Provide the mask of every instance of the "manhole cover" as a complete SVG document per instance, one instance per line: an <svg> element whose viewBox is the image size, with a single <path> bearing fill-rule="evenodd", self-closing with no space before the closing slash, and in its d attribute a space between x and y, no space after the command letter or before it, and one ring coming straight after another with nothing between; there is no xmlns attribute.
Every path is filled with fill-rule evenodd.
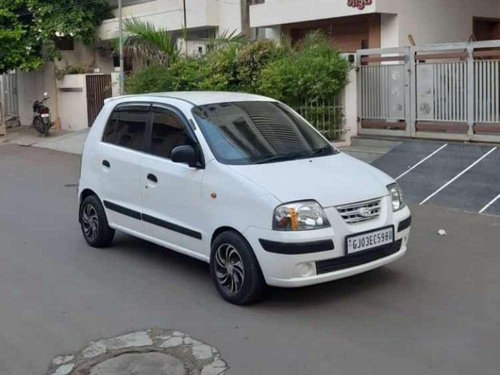
<svg viewBox="0 0 500 375"><path fill-rule="evenodd" d="M124 354L107 360L98 364L91 369L90 375L107 375L111 374L118 375L186 375L187 372L182 361L172 356L160 353L151 352L153 353L144 353Z"/></svg>
<svg viewBox="0 0 500 375"><path fill-rule="evenodd" d="M58 356L52 362L47 375L53 375L207 375L223 375L228 368L227 364L221 359L219 351L215 348L178 331L155 329L134 332L115 337L103 339L93 342L77 353Z"/></svg>

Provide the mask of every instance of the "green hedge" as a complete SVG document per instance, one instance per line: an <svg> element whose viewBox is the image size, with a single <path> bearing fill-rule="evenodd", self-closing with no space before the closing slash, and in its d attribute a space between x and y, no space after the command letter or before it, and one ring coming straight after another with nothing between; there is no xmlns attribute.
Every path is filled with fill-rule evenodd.
<svg viewBox="0 0 500 375"><path fill-rule="evenodd" d="M282 45L270 40L262 40L240 44L231 44L223 48L217 48L200 57L181 57L169 66L151 66L126 78L126 91L131 94L151 92L205 90L249 92L273 97L295 107L300 105L306 101L331 100L346 86L350 64L331 45L327 38L317 33L312 33L296 46Z"/></svg>

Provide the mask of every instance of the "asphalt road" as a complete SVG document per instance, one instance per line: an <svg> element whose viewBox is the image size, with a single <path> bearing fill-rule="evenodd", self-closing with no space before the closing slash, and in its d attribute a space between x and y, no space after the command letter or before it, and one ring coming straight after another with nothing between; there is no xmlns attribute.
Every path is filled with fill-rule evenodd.
<svg viewBox="0 0 500 375"><path fill-rule="evenodd" d="M76 352L90 341L127 332L154 327L179 330L217 347L231 367L229 374L440 374L498 374L500 338L500 218L460 213L430 206L413 207L414 225L409 254L400 261L378 270L345 280L298 290L273 289L264 303L249 307L236 307L223 302L212 287L207 265L124 235L118 235L113 248L99 251L88 247L81 236L76 215L76 188L70 185L77 183L79 156L54 151L6 145L0 147L0 375L44 374L52 358L59 354ZM440 238L436 233L442 227L449 235Z"/></svg>

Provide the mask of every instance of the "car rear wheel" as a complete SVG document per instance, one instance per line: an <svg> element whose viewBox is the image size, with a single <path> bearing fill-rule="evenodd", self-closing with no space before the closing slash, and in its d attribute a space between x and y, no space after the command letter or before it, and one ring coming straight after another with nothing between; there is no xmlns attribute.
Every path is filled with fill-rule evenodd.
<svg viewBox="0 0 500 375"><path fill-rule="evenodd" d="M109 227L104 208L98 198L94 195L90 195L83 200L80 209L80 215L79 220L81 225L82 233L85 239L90 246L100 248L109 246L112 242L114 237L115 231Z"/></svg>
<svg viewBox="0 0 500 375"><path fill-rule="evenodd" d="M211 255L210 266L212 278L218 292L228 302L239 305L245 305L262 299L265 289L265 282L260 267L251 247L243 237L235 232L227 231L217 236L213 242Z"/></svg>

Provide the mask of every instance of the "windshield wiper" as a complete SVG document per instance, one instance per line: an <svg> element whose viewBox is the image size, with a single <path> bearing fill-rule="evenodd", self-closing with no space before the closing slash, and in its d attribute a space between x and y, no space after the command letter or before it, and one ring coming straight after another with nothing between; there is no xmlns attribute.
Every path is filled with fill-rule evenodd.
<svg viewBox="0 0 500 375"><path fill-rule="evenodd" d="M262 159L258 160L255 164L263 164L275 162L285 161L297 159L305 156L303 152L298 152L296 153L276 155L275 155Z"/></svg>
<svg viewBox="0 0 500 375"><path fill-rule="evenodd" d="M263 164L275 162L285 161L305 158L316 157L327 153L328 152L333 152L333 148L330 146L326 146L319 149L315 150L311 153L303 151L289 154L284 154L271 156L263 159L258 160L255 164Z"/></svg>
<svg viewBox="0 0 500 375"><path fill-rule="evenodd" d="M330 146L326 146L319 149L315 150L314 149L312 156L318 156L323 154L329 151L333 151L332 147Z"/></svg>

